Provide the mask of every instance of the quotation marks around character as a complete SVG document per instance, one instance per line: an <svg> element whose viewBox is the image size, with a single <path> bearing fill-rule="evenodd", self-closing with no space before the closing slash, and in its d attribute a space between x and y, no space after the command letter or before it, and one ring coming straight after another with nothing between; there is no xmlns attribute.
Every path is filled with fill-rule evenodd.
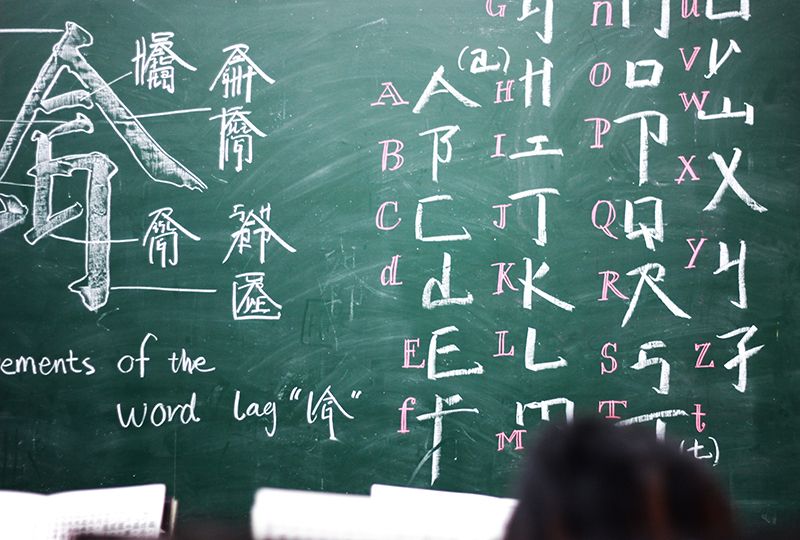
<svg viewBox="0 0 800 540"><path fill-rule="evenodd" d="M290 393L290 398L289 396L290 401L297 401L301 398L302 389L298 388L299 387L294 387Z"/></svg>

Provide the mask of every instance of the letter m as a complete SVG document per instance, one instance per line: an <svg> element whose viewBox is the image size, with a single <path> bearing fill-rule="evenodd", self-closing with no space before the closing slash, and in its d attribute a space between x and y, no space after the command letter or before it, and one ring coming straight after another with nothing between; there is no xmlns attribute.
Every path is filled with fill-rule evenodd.
<svg viewBox="0 0 800 540"><path fill-rule="evenodd" d="M497 433L496 436L498 440L498 444L497 451L503 451L506 444L514 444L514 450L523 450L522 435L528 432L526 431L528 430L514 429L509 436L503 432Z"/></svg>

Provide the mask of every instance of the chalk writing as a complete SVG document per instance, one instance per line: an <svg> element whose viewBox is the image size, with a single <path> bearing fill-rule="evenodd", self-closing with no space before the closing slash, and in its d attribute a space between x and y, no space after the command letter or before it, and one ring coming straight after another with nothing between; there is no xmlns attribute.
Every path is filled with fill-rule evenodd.
<svg viewBox="0 0 800 540"><path fill-rule="evenodd" d="M136 42L136 53L132 61L135 66L134 76L137 85L146 85L148 89L160 88L171 94L175 92L174 69L174 63L189 71L196 71L197 68L189 64L173 51L173 32L155 32L150 35L149 43L141 36Z"/></svg>
<svg viewBox="0 0 800 540"><path fill-rule="evenodd" d="M232 313L234 320L280 320L282 306L272 299L265 289L265 272L248 272L237 275L232 285Z"/></svg>
<svg viewBox="0 0 800 540"><path fill-rule="evenodd" d="M205 190L205 184L161 148L105 81L84 58L80 50L93 44L92 34L76 24L68 21L62 38L53 46L52 53L41 69L0 149L0 181L4 178L28 131L41 113L49 115L57 111L79 107L86 109L98 108L142 168L153 180L191 189ZM75 171L86 171L88 175L86 194L85 275L69 284L69 289L79 295L84 306L93 312L107 304L110 288L109 256L111 243L110 224L111 180L117 172L117 166L107 155L96 151L88 153L53 157L53 138L81 133L90 134L95 129L92 121L82 113L77 113L75 118L48 131L35 130L32 138L36 143L36 163L29 173L35 180L33 203L33 227L25 233L25 240L33 245L84 213L84 206L77 202L67 208L53 212L52 199L56 179L72 176ZM6 228L19 221L25 207L16 199L4 198ZM65 71L74 76L84 88L50 96L51 91Z"/></svg>
<svg viewBox="0 0 800 540"><path fill-rule="evenodd" d="M240 96L244 91L245 103L250 103L252 98L252 79L257 75L269 85L275 84L275 80L264 72L248 55L249 46L245 44L235 44L224 48L223 53L230 53L208 89L212 92L219 82L223 90L223 98L227 99Z"/></svg>
<svg viewBox="0 0 800 540"><path fill-rule="evenodd" d="M148 216L152 219L146 231L142 244L147 246L149 264L156 264L156 258L160 267L175 266L179 263L179 235L195 241L200 241L200 237L192 233L172 218L173 209L166 207L151 212Z"/></svg>

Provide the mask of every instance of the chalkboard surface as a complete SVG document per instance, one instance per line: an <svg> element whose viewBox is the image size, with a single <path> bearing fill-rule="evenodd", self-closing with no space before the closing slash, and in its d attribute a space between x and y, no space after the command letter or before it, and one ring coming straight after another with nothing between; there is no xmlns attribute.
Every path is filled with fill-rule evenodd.
<svg viewBox="0 0 800 540"><path fill-rule="evenodd" d="M0 328L0 488L47 491L163 481L181 502L181 516L245 517L258 485L366 494L373 482L509 495L528 438L545 422L585 413L644 423L713 468L749 523L781 524L798 517L798 256L799 136L796 3L728 0L690 2L491 1L316 2L270 1L5 1L0 5L0 202Z"/></svg>

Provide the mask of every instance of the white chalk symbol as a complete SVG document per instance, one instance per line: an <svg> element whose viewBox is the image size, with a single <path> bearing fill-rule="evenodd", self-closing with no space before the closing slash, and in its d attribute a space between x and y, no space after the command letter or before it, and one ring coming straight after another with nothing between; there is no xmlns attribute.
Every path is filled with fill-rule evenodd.
<svg viewBox="0 0 800 540"><path fill-rule="evenodd" d="M74 22L67 22L62 36L52 49L52 53L41 68L0 149L0 179L1 183L29 130L41 112L48 115L54 112L78 107L88 110L96 107L126 146L140 167L152 180L194 190L203 190L207 187L199 178L162 149L105 81L83 57L80 50L93 44L93 35ZM69 289L79 295L86 308L94 312L106 304L111 289L109 272L111 179L117 172L117 166L108 156L97 151L56 157L52 156L52 139L59 136L93 132L95 126L85 114L77 113L73 120L58 123L48 132L35 130L32 137L36 144L36 162L27 174L35 179L32 216L34 226L23 235L29 244L34 244L84 214L84 206L77 202L63 210L52 212L52 195L57 178L70 177L77 169L88 172L86 199L85 275L69 284ZM0 232L24 221L29 209L16 197L0 193ZM73 75L83 88L50 96L50 94L64 71Z"/></svg>
<svg viewBox="0 0 800 540"><path fill-rule="evenodd" d="M208 90L213 91L217 83L221 83L223 90L223 98L228 99L242 94L242 83L244 82L245 103L250 103L252 92L252 78L257 75L270 85L275 84L275 80L267 74L248 56L249 46L241 43L228 46L222 50L230 53Z"/></svg>
<svg viewBox="0 0 800 540"><path fill-rule="evenodd" d="M189 64L174 52L172 39L175 33L169 32L153 32L150 37L149 45L143 36L136 41L136 55L131 60L135 66L135 79L136 85L142 86L146 85L148 89L161 88L173 95L175 88L173 62L190 71L196 71L197 68Z"/></svg>

